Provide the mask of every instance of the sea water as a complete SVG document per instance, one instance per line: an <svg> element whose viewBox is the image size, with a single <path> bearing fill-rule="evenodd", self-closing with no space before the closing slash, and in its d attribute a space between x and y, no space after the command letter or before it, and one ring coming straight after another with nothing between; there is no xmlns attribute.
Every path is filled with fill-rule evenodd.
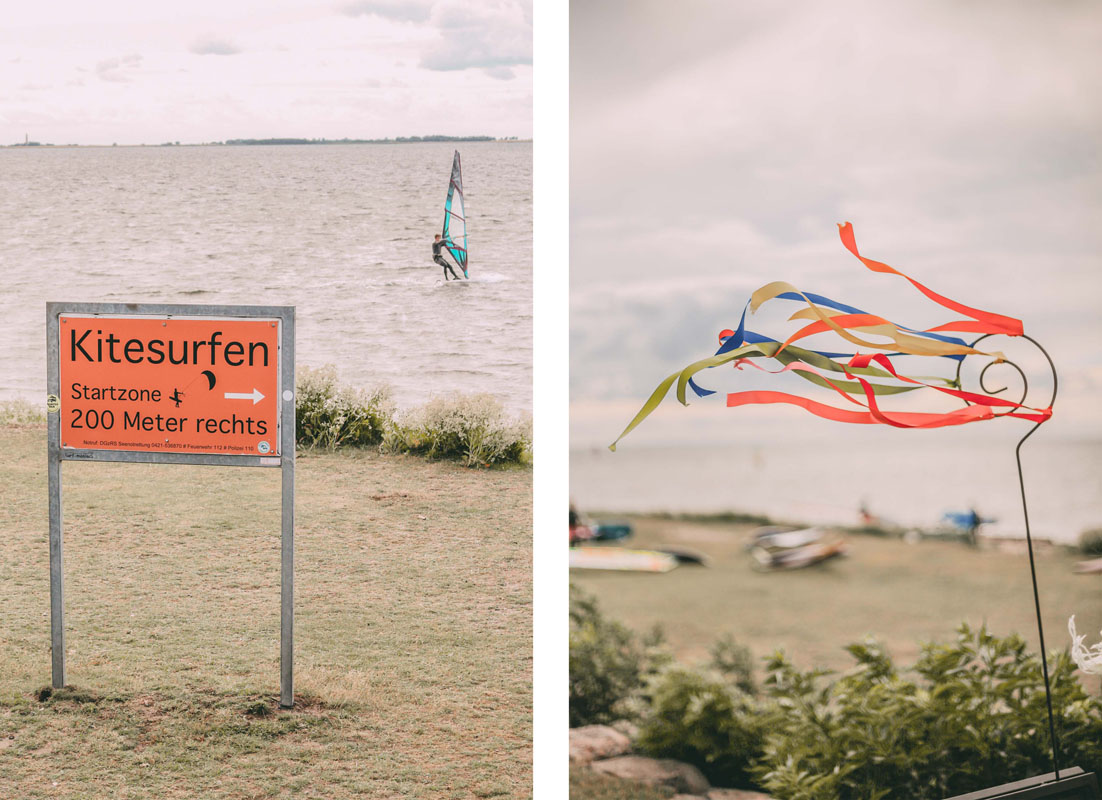
<svg viewBox="0 0 1102 800"><path fill-rule="evenodd" d="M0 400L45 401L45 305L46 301L290 305L297 307L297 361L308 368L334 364L343 382L362 388L389 385L399 406L412 408L436 394L488 392L515 413L531 410L532 352L532 151L530 142L370 145L0 148ZM454 148L461 151L470 249L470 281L445 283L431 253L433 234L441 231Z"/></svg>
<svg viewBox="0 0 1102 800"><path fill-rule="evenodd" d="M845 437L810 441L780 440L685 446L640 446L630 441L621 444L615 454L596 444L571 451L571 497L579 508L628 512L655 511L706 513L736 511L760 514L780 520L818 524L858 525L861 507L888 524L931 531L943 525L944 512L974 509L995 521L980 528L983 534L1012 537L1024 536L1025 528L1014 447L1028 427L1006 431L1006 437L969 437L963 446L948 436L891 436L888 430L883 436ZM1054 439L1042 428L1021 447L1032 535L1058 542L1075 543L1083 529L1102 527L1102 441Z"/></svg>

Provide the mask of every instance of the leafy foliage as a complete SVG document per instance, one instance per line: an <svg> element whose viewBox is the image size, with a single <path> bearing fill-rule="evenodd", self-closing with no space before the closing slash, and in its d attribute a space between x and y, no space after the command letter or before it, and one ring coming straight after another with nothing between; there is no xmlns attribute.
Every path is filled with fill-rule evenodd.
<svg viewBox="0 0 1102 800"><path fill-rule="evenodd" d="M693 763L716 785L762 789L781 800L861 800L903 796L917 800L937 800L1052 771L1042 661L1016 633L1003 637L962 624L952 643L925 643L914 667L900 670L882 646L872 639L847 646L856 666L842 676L820 669L800 671L779 651L768 658L763 698L753 696L747 652L727 636L713 648L711 664L699 669L673 664L668 654L600 613L593 599L572 587L570 645L572 726L632 717L641 723L636 743L643 752ZM1102 699L1088 695L1067 652L1049 657L1050 679L1062 764L1102 773Z"/></svg>
<svg viewBox="0 0 1102 800"><path fill-rule="evenodd" d="M739 644L730 633L724 633L713 645L710 652L711 656L710 668L724 676L726 680L742 692L748 694L756 694L756 689L753 674L753 660L751 652L747 646Z"/></svg>
<svg viewBox="0 0 1102 800"><path fill-rule="evenodd" d="M1096 528L1083 531L1079 537L1079 548L1083 554L1096 556L1102 556L1102 528Z"/></svg>
<svg viewBox="0 0 1102 800"><path fill-rule="evenodd" d="M981 627L977 632L962 624L954 645L926 644L914 669L919 681L902 677L887 654L873 642L849 645L858 667L845 676L824 683L824 671L799 672L779 653L770 658L766 686L777 707L756 774L762 786L785 800L843 800L884 797L905 788L909 797L924 800L960 794L1051 770L1046 707L1040 660L1017 634L1000 639ZM1058 732L1064 764L1077 764L1088 770L1102 770L1102 702L1087 695L1074 675L1074 666L1067 654L1056 654L1051 663L1053 703L1059 714Z"/></svg>
<svg viewBox="0 0 1102 800"><path fill-rule="evenodd" d="M384 452L422 455L431 458L455 458L463 460L468 466L487 466L498 463L525 463L531 459L531 418L516 420L508 417L503 407L488 394L463 395L458 394L436 397L419 408L400 416L396 412L387 387L365 391L339 385L335 368L327 366L317 369L299 368L296 407L296 441L300 447L333 450L344 447L379 446Z"/></svg>
<svg viewBox="0 0 1102 800"><path fill-rule="evenodd" d="M305 367L299 368L297 376L296 405L296 440L299 446L321 448L331 450L347 446L366 446L379 444L394 414L387 387L368 392L338 385L336 370L332 365L316 369Z"/></svg>
<svg viewBox="0 0 1102 800"><path fill-rule="evenodd" d="M706 674L684 667L672 667L652 681L650 709L641 727L637 742L638 749L651 754L680 760L696 765L714 784L739 788L755 788L751 780L751 765L761 754L761 744L768 720L751 697L719 673Z"/></svg>
<svg viewBox="0 0 1102 800"><path fill-rule="evenodd" d="M572 585L570 589L569 667L570 671L569 719L571 727L611 722L618 719L637 717L648 678L656 674L671 658L661 649L661 637L658 631L642 638L621 623L606 618L599 610L595 599Z"/></svg>
<svg viewBox="0 0 1102 800"><path fill-rule="evenodd" d="M22 400L0 401L0 427L13 427L45 424L46 416L42 408Z"/></svg>
<svg viewBox="0 0 1102 800"><path fill-rule="evenodd" d="M530 458L532 433L530 419L516 420L509 417L501 404L488 393L465 395L453 393L436 397L389 427L383 440L383 449L389 452L404 452L424 455L430 458L458 458L470 466L487 466L497 463L524 463Z"/></svg>

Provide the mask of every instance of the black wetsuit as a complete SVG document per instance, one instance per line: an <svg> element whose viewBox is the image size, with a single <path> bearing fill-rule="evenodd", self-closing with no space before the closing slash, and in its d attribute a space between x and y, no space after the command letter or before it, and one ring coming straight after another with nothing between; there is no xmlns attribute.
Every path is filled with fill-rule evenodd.
<svg viewBox="0 0 1102 800"><path fill-rule="evenodd" d="M432 248L434 262L443 267L444 271L444 279L447 280L449 271L454 279L458 280L458 277L449 263L446 261L441 252L447 242L443 239L433 241Z"/></svg>

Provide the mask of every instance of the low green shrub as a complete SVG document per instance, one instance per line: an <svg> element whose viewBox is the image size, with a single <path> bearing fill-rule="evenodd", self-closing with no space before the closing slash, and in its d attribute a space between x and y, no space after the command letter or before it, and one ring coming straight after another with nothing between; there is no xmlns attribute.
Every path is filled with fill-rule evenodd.
<svg viewBox="0 0 1102 800"><path fill-rule="evenodd" d="M519 419L510 418L501 404L488 394L461 395L457 393L435 397L417 409L398 415L387 388L363 391L338 384L335 367L328 366L316 369L299 368L297 379L296 418L296 440L300 447L332 450L343 447L378 446L382 452L415 454L433 458L454 458L462 460L469 466L487 466L500 463L528 463L531 459L532 426L530 417Z"/></svg>
<svg viewBox="0 0 1102 800"><path fill-rule="evenodd" d="M508 416L503 406L490 395L485 393L468 395L454 393L435 397L419 408L394 421L381 440L384 451L420 454L432 458L454 458L462 460L467 466L488 466L499 463L525 463L530 460L532 434L530 418L517 420Z"/></svg>
<svg viewBox="0 0 1102 800"><path fill-rule="evenodd" d="M338 385L335 367L326 366L316 369L301 366L297 372L296 413L296 442L301 447L333 450L345 446L364 446L377 445L383 441L385 431L391 426L394 412L387 388L379 388L369 392Z"/></svg>
<svg viewBox="0 0 1102 800"><path fill-rule="evenodd" d="M1083 531L1080 535L1079 540L1079 548L1085 555L1102 556L1102 528L1096 528Z"/></svg>
<svg viewBox="0 0 1102 800"><path fill-rule="evenodd" d="M650 690L650 708L642 723L636 745L643 752L661 757L677 759L697 766L713 784L735 788L756 788L751 777L752 766L759 757L769 716L759 709L753 698L733 685L726 677L714 672L709 674L678 666L667 670L653 680Z"/></svg>
<svg viewBox="0 0 1102 800"><path fill-rule="evenodd" d="M710 651L711 659L708 667L724 677L726 681L743 693L752 695L757 692L753 676L753 658L750 650L747 646L739 644L730 633L726 633L716 640Z"/></svg>
<svg viewBox="0 0 1102 800"><path fill-rule="evenodd" d="M23 400L0 401L0 427L39 425L46 423L46 416L43 409Z"/></svg>
<svg viewBox="0 0 1102 800"><path fill-rule="evenodd" d="M661 636L657 630L648 636L642 637L620 623L604 617L593 598L571 584L570 591L569 669L570 680L569 715L571 727L611 722L621 718L638 718L648 680L671 660L661 647Z"/></svg>
<svg viewBox="0 0 1102 800"><path fill-rule="evenodd" d="M883 648L870 641L847 648L858 663L855 671L827 682L823 671L798 672L779 652L768 661L767 692L776 704L755 776L762 787L783 800L843 800L905 795L916 800L936 800L1051 771L1046 705L1040 658L1029 652L1020 636L995 637L984 628L974 631L962 624L954 645L925 644L914 670L918 680L902 677ZM1076 764L1091 772L1102 769L1102 700L1088 696L1076 677L1072 660L1064 652L1050 659L1050 676L1063 764Z"/></svg>
<svg viewBox="0 0 1102 800"><path fill-rule="evenodd" d="M746 653L728 636L713 648L711 665L696 669L674 664L661 647L602 615L592 598L571 587L570 630L570 718L571 726L631 718L640 724L636 747L652 756L679 759L696 765L715 785L762 789L780 800L858 800L892 797L937 800L1052 771L1047 712L1041 660L1016 633L1003 637L962 624L952 644L924 643L916 665L900 670L879 643L869 640L847 646L857 666L841 676L819 669L800 671L780 652L768 658L764 697L756 698L747 689ZM1086 693L1068 653L1049 657L1050 679L1062 763L1102 774L1102 699Z"/></svg>

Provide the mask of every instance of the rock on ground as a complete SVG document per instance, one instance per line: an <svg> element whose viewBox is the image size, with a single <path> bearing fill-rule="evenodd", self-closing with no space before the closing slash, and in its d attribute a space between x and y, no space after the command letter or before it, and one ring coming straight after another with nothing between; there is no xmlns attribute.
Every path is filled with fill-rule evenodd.
<svg viewBox="0 0 1102 800"><path fill-rule="evenodd" d="M600 725L590 725L571 729L569 737L569 759L571 764L582 766L587 765L595 760L623 755L631 751L631 742L626 735L608 726Z"/></svg>
<svg viewBox="0 0 1102 800"><path fill-rule="evenodd" d="M591 768L595 771L612 776L653 786L668 786L679 792L692 795L703 795L710 789L710 784L700 771L692 765L669 759L656 759L635 755L624 755L604 760L592 762Z"/></svg>

